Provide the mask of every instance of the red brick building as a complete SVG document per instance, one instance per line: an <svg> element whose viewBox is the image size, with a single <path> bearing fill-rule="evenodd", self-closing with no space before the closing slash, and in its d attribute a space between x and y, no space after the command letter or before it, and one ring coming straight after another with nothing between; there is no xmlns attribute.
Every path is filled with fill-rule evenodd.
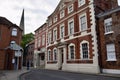
<svg viewBox="0 0 120 80"><path fill-rule="evenodd" d="M47 42L46 67L48 69L55 69L72 71L81 72L95 73L99 73L100 68L98 58L98 45L96 29L96 21L97 21L95 16L100 13L113 8L118 7L117 0L61 0L60 2L53 13L48 17L47 24Z"/></svg>
<svg viewBox="0 0 120 80"><path fill-rule="evenodd" d="M36 68L45 67L45 60L46 46L46 34L47 28L47 24L46 23L44 24L37 29L35 31L35 43L34 56L34 67Z"/></svg>
<svg viewBox="0 0 120 80"><path fill-rule="evenodd" d="M29 66L32 67L33 67L33 63L34 55L34 45L35 41L34 40L32 41L28 44L27 45L26 47L27 51L26 62L26 66L29 61Z"/></svg>
<svg viewBox="0 0 120 80"><path fill-rule="evenodd" d="M99 25L97 25L98 30L99 42L99 50L100 60L99 58L100 63L101 71L105 73L113 73L120 74L120 7L116 7L118 8L115 8L105 12L98 15L97 14L98 22Z"/></svg>
<svg viewBox="0 0 120 80"><path fill-rule="evenodd" d="M18 26L14 24L5 18L4 17L0 17L0 69L11 69L9 70L16 69L20 69L22 64L21 65L22 57L22 48L19 46L21 41L22 35L22 29Z"/></svg>

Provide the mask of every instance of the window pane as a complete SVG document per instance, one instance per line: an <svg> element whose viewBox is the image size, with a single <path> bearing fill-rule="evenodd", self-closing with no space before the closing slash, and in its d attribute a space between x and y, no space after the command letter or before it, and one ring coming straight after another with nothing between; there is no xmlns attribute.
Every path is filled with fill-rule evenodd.
<svg viewBox="0 0 120 80"><path fill-rule="evenodd" d="M17 36L17 30L18 29L14 28L12 30L12 36Z"/></svg>
<svg viewBox="0 0 120 80"><path fill-rule="evenodd" d="M54 53L54 60L57 60L57 50L55 48Z"/></svg>
<svg viewBox="0 0 120 80"><path fill-rule="evenodd" d="M74 46L70 46L70 58L73 59L75 58L74 53Z"/></svg>
<svg viewBox="0 0 120 80"><path fill-rule="evenodd" d="M86 18L87 17L83 16L81 17L80 18L81 28L81 32L82 31L87 29L86 22Z"/></svg>
<svg viewBox="0 0 120 80"><path fill-rule="evenodd" d="M109 18L105 20L104 23L105 29L105 33L111 32L112 30L112 18Z"/></svg>
<svg viewBox="0 0 120 80"><path fill-rule="evenodd" d="M72 20L69 24L69 34L73 34L74 32L74 24Z"/></svg>
<svg viewBox="0 0 120 80"><path fill-rule="evenodd" d="M62 26L61 29L61 38L65 37L64 36L64 26Z"/></svg>
<svg viewBox="0 0 120 80"><path fill-rule="evenodd" d="M113 44L108 44L106 45L107 49L107 60L116 60L115 49L115 45Z"/></svg>
<svg viewBox="0 0 120 80"><path fill-rule="evenodd" d="M85 43L83 44L82 45L82 51L83 59L88 59L89 58L88 55L88 45L89 44Z"/></svg>

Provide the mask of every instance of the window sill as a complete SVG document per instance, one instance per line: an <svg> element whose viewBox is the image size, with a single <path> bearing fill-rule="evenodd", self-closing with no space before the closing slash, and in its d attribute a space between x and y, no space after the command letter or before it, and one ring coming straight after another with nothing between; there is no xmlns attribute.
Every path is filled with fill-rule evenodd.
<svg viewBox="0 0 120 80"><path fill-rule="evenodd" d="M118 61L116 59L112 60L114 59L110 60L105 60L109 62L110 61Z"/></svg>
<svg viewBox="0 0 120 80"><path fill-rule="evenodd" d="M110 32L106 32L105 35L111 34L115 32L112 31Z"/></svg>

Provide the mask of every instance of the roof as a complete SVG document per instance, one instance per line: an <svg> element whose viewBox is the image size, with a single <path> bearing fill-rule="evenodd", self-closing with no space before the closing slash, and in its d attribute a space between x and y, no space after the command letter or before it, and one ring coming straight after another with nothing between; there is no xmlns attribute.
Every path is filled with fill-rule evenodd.
<svg viewBox="0 0 120 80"><path fill-rule="evenodd" d="M34 44L35 41L34 40L30 42L29 41L28 45L33 44Z"/></svg>
<svg viewBox="0 0 120 80"><path fill-rule="evenodd" d="M22 50L24 49L18 45L19 44L14 43L12 44L5 49L7 49L16 50L14 51L19 50L19 51Z"/></svg>
<svg viewBox="0 0 120 80"><path fill-rule="evenodd" d="M7 27L13 27L11 26L18 27L21 31L22 29L20 27L15 24L14 24L6 18L5 17L1 17L0 15L0 24L7 25L9 26Z"/></svg>
<svg viewBox="0 0 120 80"><path fill-rule="evenodd" d="M12 26L13 23L9 21L9 20L4 17L0 17L0 24L9 25L7 26Z"/></svg>
<svg viewBox="0 0 120 80"><path fill-rule="evenodd" d="M119 7L106 11L97 15L96 17L100 18L111 14L116 12L120 11L120 5Z"/></svg>
<svg viewBox="0 0 120 80"><path fill-rule="evenodd" d="M53 12L54 13L51 13L48 17L48 18L54 14L56 12L58 12L59 8L62 3L67 3L72 1L74 0L60 0L60 1L57 6Z"/></svg>
<svg viewBox="0 0 120 80"><path fill-rule="evenodd" d="M44 24L40 26L40 27L35 30L35 32L39 30L41 28L47 25L46 24L45 22Z"/></svg>

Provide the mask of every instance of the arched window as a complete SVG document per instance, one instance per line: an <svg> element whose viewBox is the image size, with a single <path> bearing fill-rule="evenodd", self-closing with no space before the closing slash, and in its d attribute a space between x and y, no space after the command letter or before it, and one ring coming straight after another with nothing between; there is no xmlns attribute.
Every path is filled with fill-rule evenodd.
<svg viewBox="0 0 120 80"><path fill-rule="evenodd" d="M81 59L86 59L84 60L89 59L89 42L87 41L82 41L80 44L80 49L81 53L80 51L81 55Z"/></svg>
<svg viewBox="0 0 120 80"><path fill-rule="evenodd" d="M12 30L12 36L17 36L17 30L18 29L14 28Z"/></svg>
<svg viewBox="0 0 120 80"><path fill-rule="evenodd" d="M49 48L48 52L48 56L47 54L48 60L49 61L53 60L52 59L51 50Z"/></svg>
<svg viewBox="0 0 120 80"><path fill-rule="evenodd" d="M75 46L72 42L68 47L69 51L69 56L68 54L69 60L74 59L75 59Z"/></svg>
<svg viewBox="0 0 120 80"><path fill-rule="evenodd" d="M53 60L56 61L57 59L57 48L54 48L53 51Z"/></svg>

